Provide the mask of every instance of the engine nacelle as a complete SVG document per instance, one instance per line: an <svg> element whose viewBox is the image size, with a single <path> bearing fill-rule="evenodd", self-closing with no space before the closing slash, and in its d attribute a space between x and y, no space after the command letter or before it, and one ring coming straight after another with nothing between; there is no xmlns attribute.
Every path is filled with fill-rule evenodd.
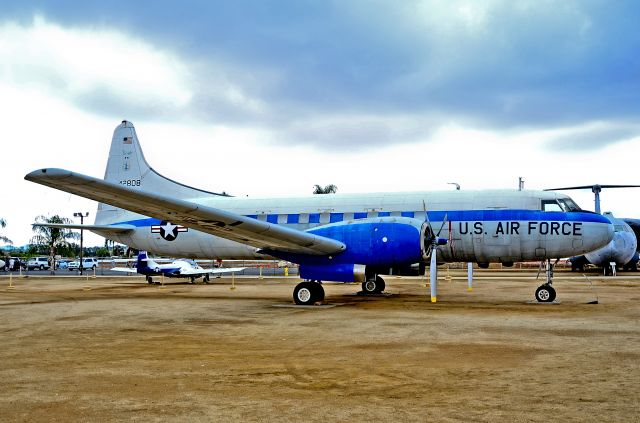
<svg viewBox="0 0 640 423"><path fill-rule="evenodd" d="M299 276L304 279L323 281L350 282L365 282L365 266L357 264L314 265L303 265L305 264L299 266Z"/></svg>
<svg viewBox="0 0 640 423"><path fill-rule="evenodd" d="M335 256L329 264L338 263L356 263L371 266L383 266L406 265L422 261L425 251L425 232L423 228L424 222L417 219L402 217L378 217L380 218L354 220L346 221L314 228L308 232L343 242L347 246L346 251Z"/></svg>

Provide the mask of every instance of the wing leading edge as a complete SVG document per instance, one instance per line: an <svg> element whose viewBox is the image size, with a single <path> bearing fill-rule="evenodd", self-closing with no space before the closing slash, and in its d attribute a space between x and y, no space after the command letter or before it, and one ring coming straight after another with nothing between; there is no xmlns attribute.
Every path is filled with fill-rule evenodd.
<svg viewBox="0 0 640 423"><path fill-rule="evenodd" d="M346 247L343 243L332 239L258 220L219 209L205 206L183 200L175 199L159 194L129 189L123 186L92 177L62 169L48 168L34 171L25 176L26 180L135 212L143 215L165 220L217 236L259 248L264 248L310 255L328 255L344 251Z"/></svg>

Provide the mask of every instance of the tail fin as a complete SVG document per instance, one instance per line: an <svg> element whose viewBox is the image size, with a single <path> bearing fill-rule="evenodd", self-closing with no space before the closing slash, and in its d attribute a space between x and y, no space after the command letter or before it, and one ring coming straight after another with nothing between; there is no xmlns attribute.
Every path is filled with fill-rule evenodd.
<svg viewBox="0 0 640 423"><path fill-rule="evenodd" d="M202 190L179 183L163 176L150 167L144 156L133 124L125 120L114 129L104 180L129 187L135 190L142 190L150 192L159 192L180 199L186 199L213 195L226 196L226 194L220 194ZM114 207L100 203L96 217L96 224L109 224L123 218L126 213Z"/></svg>
<svg viewBox="0 0 640 423"><path fill-rule="evenodd" d="M138 255L137 263L136 267L139 273L140 272L151 270L152 267L156 267L156 265L154 261L148 259L148 256L147 251L140 251Z"/></svg>

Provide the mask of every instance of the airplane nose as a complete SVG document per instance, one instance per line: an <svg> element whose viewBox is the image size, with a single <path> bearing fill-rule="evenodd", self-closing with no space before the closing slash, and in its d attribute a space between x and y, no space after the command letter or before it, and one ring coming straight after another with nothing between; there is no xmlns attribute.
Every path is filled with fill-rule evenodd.
<svg viewBox="0 0 640 423"><path fill-rule="evenodd" d="M583 236L583 245L586 251L592 251L604 247L612 241L614 237L614 226L608 219L600 215L596 215L594 216L589 216L589 222L584 222L585 230Z"/></svg>

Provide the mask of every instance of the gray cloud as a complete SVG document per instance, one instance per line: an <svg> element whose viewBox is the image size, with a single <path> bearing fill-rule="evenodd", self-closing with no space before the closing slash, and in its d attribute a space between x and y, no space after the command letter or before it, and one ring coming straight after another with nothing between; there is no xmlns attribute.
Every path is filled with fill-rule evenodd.
<svg viewBox="0 0 640 423"><path fill-rule="evenodd" d="M150 104L130 104L133 114L165 116L175 114L200 122L260 127L271 130L281 142L306 143L321 148L365 148L370 144L422 141L438 127L434 115L473 127L501 131L549 129L585 125L595 121L624 122L640 114L638 72L640 68L640 34L637 30L640 4L633 1L602 2L566 1L427 2L419 1L397 2L375 1L329 2L267 1L255 2L183 2L178 13L174 2L127 2L123 0L107 4L65 1L41 3L37 9L19 2L3 4L3 15L28 21L36 10L52 20L70 26L93 26L125 31L171 53L189 65L194 96L188 104L168 111ZM99 89L77 98L77 103L99 113L118 114L118 99ZM581 144L596 148L632 135L624 130L600 130ZM551 144L553 149L574 143L569 137ZM371 121L371 116L405 119Z"/></svg>

